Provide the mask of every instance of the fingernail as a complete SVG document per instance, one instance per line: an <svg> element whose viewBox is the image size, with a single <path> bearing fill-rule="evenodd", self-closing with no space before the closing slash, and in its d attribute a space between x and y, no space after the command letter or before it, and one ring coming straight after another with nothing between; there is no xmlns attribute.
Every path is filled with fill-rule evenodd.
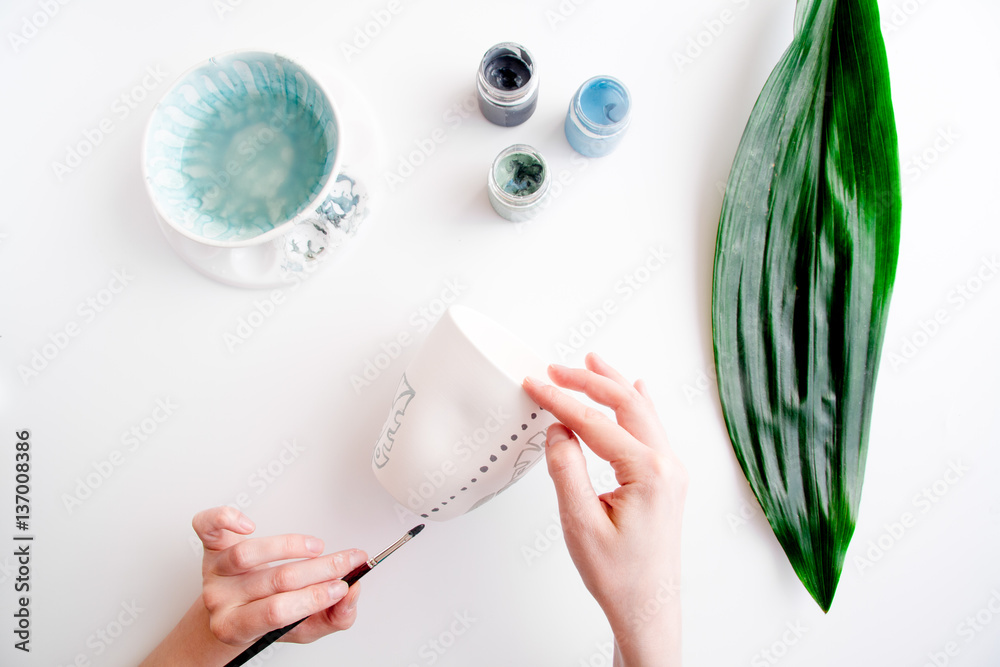
<svg viewBox="0 0 1000 667"><path fill-rule="evenodd" d="M528 376L524 378L524 383L530 385L535 385L537 386L543 384L540 380L532 376Z"/></svg>
<svg viewBox="0 0 1000 667"><path fill-rule="evenodd" d="M321 540L311 537L306 539L305 544L307 550L312 553L317 554L322 553L323 548L323 544Z"/></svg>
<svg viewBox="0 0 1000 667"><path fill-rule="evenodd" d="M550 369L551 369L557 372L564 372L572 370L565 366L558 364L550 364Z"/></svg>
<svg viewBox="0 0 1000 667"><path fill-rule="evenodd" d="M358 549L351 550L349 557L349 561L351 565L352 569L358 567L367 560L367 555L365 552Z"/></svg>
<svg viewBox="0 0 1000 667"><path fill-rule="evenodd" d="M248 532L252 532L255 528L255 524L246 516L241 516L238 523L242 529Z"/></svg>
<svg viewBox="0 0 1000 667"><path fill-rule="evenodd" d="M347 606L347 611L352 611L357 607L358 597L356 594Z"/></svg>
<svg viewBox="0 0 1000 667"><path fill-rule="evenodd" d="M561 442L570 438L570 432L563 426L559 423L551 425L547 433L546 442L547 447L557 442Z"/></svg>
<svg viewBox="0 0 1000 667"><path fill-rule="evenodd" d="M338 600L343 598L348 593L348 586L343 580L337 580L329 583L329 598Z"/></svg>

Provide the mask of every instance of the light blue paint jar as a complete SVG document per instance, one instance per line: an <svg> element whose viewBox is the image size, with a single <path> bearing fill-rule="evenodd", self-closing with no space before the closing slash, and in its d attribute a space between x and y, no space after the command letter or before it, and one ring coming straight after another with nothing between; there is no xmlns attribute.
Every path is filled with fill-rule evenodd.
<svg viewBox="0 0 1000 667"><path fill-rule="evenodd" d="M628 90L623 83L613 77L597 76L585 81L577 91L570 103L565 122L565 134L570 145L578 152L589 157L601 157L609 154L618 146L629 125L631 116L631 98Z"/></svg>

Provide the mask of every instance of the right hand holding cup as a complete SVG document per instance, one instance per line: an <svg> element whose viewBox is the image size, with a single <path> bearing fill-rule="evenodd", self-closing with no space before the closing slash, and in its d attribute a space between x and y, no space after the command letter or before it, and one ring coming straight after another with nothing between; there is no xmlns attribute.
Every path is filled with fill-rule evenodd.
<svg viewBox="0 0 1000 667"><path fill-rule="evenodd" d="M615 665L642 667L680 664L680 543L683 508L688 484L687 472L673 453L644 383L640 380L633 384L593 353L587 356L585 370L552 365L547 371L556 385L586 394L591 399L614 410L617 422L552 386L527 377L523 389L543 408L560 420L547 431L546 459L556 490L563 529L568 550L586 586L606 614L616 639ZM598 496L587 474L586 463L577 435L600 457L611 464L620 487Z"/></svg>

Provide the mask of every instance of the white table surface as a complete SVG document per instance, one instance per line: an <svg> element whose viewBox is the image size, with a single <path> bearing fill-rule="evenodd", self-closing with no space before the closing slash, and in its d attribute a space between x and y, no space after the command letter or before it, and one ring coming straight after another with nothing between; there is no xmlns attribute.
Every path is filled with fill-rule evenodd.
<svg viewBox="0 0 1000 667"><path fill-rule="evenodd" d="M602 0L486 3L400 0L390 22L350 61L342 49L388 2L181 0L169 3L81 0L64 5L29 39L11 41L44 3L12 0L0 9L4 147L0 168L5 214L0 221L2 400L0 602L0 665L134 665L160 640L200 591L200 556L191 546L193 513L242 498L261 535L311 531L333 548L356 546L375 552L410 526L369 472L370 453L400 375L417 347L408 345L372 383L356 392L350 379L402 332L423 339L422 309L433 308L452 280L461 301L499 320L551 360L578 363L587 349L596 349L630 376L647 378L676 449L692 476L684 533L684 654L688 665L924 665L932 654L955 665L995 665L1000 651L1000 607L1000 437L997 335L1000 328L997 129L1000 9L993 0L882 1L905 188L901 251L874 411L867 476L859 520L832 611L824 616L797 580L747 488L725 433L712 373L709 289L722 188L751 106L791 35L792 0L645 3ZM270 294L222 286L195 273L169 247L155 224L139 170L140 137L155 100L176 76L205 57L245 46L277 49L350 82L356 89L343 104L368 104L383 145L372 197L377 210L349 252L296 289L285 289L271 317L232 351L224 338ZM557 530L552 484L541 466L507 494L465 517L430 528L366 580L355 628L308 646L281 645L267 665L600 665L611 632L579 580ZM490 44L518 40L533 50L540 67L540 102L534 117L516 129L492 126L475 111L459 123L447 112L472 98L476 64ZM535 145L570 182L542 218L520 227L501 221L487 204L486 167L501 148L518 141ZM583 80L598 73L617 75L634 93L634 124L614 155L580 164L564 140L561 127L569 97ZM19 429L30 429L32 446L32 653L13 649L13 449ZM393 192L379 179L439 127L446 140ZM59 179L52 165L106 117L114 128L76 169ZM74 323L79 330L38 375L23 379L17 368ZM607 298L617 309L578 352L564 354L573 334ZM117 450L119 466L71 512L64 500ZM670 254L669 261L631 294L619 285L643 266L653 248ZM119 100L139 86L150 67L168 75L125 114ZM177 406L138 443L121 436L152 417L159 399ZM681 67L676 59L701 32L702 52ZM300 451L288 464L271 463L292 440ZM119 293L105 292L117 270L130 277ZM912 520L901 536L890 533L908 512ZM281 473L267 481L255 471L270 465ZM591 474L607 483L607 469L594 463Z"/></svg>

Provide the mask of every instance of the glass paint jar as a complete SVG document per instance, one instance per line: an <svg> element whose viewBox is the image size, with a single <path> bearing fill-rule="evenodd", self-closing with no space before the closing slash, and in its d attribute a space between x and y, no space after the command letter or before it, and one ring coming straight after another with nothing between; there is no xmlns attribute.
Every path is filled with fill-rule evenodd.
<svg viewBox="0 0 1000 667"><path fill-rule="evenodd" d="M623 83L613 77L597 76L584 82L571 100L565 121L564 127L567 140L576 151L588 157L600 157L609 154L617 147L629 126L631 115L631 98L628 90Z"/></svg>
<svg viewBox="0 0 1000 667"><path fill-rule="evenodd" d="M477 87L479 107L483 115L494 124L509 127L521 124L531 116L536 108L538 92L538 79L534 59L526 48L513 42L504 42L491 47L484 55L477 74Z"/></svg>
<svg viewBox="0 0 1000 667"><path fill-rule="evenodd" d="M487 187L490 201L497 213L508 220L516 222L528 220L534 217L542 207L549 190L550 180L549 170L542 156L536 149L524 144L515 144L503 150L493 162L489 170Z"/></svg>

